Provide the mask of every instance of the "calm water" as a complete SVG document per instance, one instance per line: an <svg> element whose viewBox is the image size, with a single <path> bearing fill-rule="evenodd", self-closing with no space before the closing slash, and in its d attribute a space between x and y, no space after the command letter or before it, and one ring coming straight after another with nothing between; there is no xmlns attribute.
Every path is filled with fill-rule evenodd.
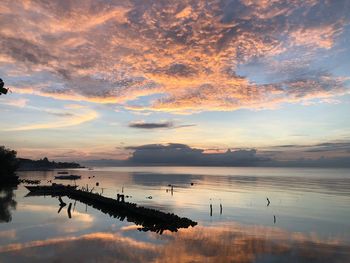
<svg viewBox="0 0 350 263"><path fill-rule="evenodd" d="M113 262L309 262L350 262L350 169L250 168L141 167L97 168L93 170L75 170L71 173L82 175L83 179L76 182L80 186L95 187L93 191L115 199L117 192L132 196L127 200L140 205L174 213L182 217L187 217L198 222L197 226L179 230L174 233L167 231L160 235L156 233L138 231L136 226L131 222L121 221L84 204L64 197L64 202L73 204L72 219L67 216L67 206L58 213L59 203L58 198L48 197L25 197L28 192L22 184L15 190L2 190L0 197L0 262ZM57 171L48 172L20 172L22 178L42 180L42 185L52 180ZM168 184L175 185L172 193L169 188ZM210 203L214 209L210 215ZM267 206L267 196L271 203Z"/></svg>

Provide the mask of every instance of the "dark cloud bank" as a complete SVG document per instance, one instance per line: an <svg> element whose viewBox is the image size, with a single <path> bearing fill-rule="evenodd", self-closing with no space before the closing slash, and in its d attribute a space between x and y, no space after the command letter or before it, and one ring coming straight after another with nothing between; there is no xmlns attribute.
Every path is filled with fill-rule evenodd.
<svg viewBox="0 0 350 263"><path fill-rule="evenodd" d="M166 128L170 128L174 126L173 123L169 122L153 123L135 122L133 122L129 124L129 127L133 128L144 129L149 129Z"/></svg>
<svg viewBox="0 0 350 263"><path fill-rule="evenodd" d="M179 166L238 166L261 167L339 167L350 167L350 156L343 157L311 159L302 158L290 161L277 161L272 158L257 154L257 150L253 149L247 150L228 150L223 153L207 153L200 149L192 148L184 144L168 143L170 144L151 144L125 148L134 151L129 159L124 161L118 160L92 160L84 162L85 165L102 165L121 166L125 165L140 166L170 165Z"/></svg>
<svg viewBox="0 0 350 263"><path fill-rule="evenodd" d="M141 129L174 129L181 128L197 126L195 124L191 124L175 125L172 121L162 122L151 122L135 121L137 122L133 122L129 123L128 127L132 128Z"/></svg>

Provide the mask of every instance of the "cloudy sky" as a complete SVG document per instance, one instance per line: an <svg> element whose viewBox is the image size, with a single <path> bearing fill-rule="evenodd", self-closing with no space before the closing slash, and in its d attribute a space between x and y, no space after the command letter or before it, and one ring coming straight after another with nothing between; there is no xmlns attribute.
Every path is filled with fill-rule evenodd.
<svg viewBox="0 0 350 263"><path fill-rule="evenodd" d="M254 148L259 152L284 158L334 156L350 156L350 33L350 0L206 0L201 1L179 0L88 0L84 1L2 0L0 8L0 76L12 93L0 96L0 144L16 149L24 157L38 158L44 155L58 160L71 159L127 158L134 147L149 144L180 143L209 152Z"/></svg>

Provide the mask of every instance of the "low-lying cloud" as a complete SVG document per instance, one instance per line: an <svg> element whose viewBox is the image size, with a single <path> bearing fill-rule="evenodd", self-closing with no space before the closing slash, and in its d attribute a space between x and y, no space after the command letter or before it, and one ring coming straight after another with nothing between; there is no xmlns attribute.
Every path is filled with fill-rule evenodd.
<svg viewBox="0 0 350 263"><path fill-rule="evenodd" d="M181 165L202 165L206 166L215 165L239 165L253 165L260 161L264 160L256 156L256 150L239 150L233 151L229 150L223 153L206 153L201 149L193 148L184 144L170 143L168 144L152 144L133 147L127 147L127 149L134 151L128 161L135 164L149 164L153 165L158 164Z"/></svg>
<svg viewBox="0 0 350 263"><path fill-rule="evenodd" d="M325 143L314 145L305 146L301 145L287 145L275 146L268 150L264 149L259 150L253 149L248 149L209 151L202 149L191 147L185 144L172 143L166 144L150 144L138 146L130 146L125 149L132 151L130 158L122 164L137 165L163 165L204 166L260 166L283 167L350 167L349 144L345 142L341 143L333 143Z"/></svg>

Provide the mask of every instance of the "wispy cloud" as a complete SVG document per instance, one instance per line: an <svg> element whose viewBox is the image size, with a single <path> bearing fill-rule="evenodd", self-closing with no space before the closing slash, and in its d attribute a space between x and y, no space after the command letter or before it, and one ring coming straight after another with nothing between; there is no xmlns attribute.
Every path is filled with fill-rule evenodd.
<svg viewBox="0 0 350 263"><path fill-rule="evenodd" d="M15 107L23 108L24 107L27 105L28 99L22 98L17 99L5 98L5 99L1 100L3 99L0 100L0 104L7 105Z"/></svg>
<svg viewBox="0 0 350 263"><path fill-rule="evenodd" d="M91 121L97 118L98 116L97 112L90 110L79 113L68 113L50 112L48 113L58 117L60 117L59 118L49 122L33 124L25 125L13 128L8 129L7 131L23 131L34 130L51 129L55 129L69 127L79 125L83 123Z"/></svg>

